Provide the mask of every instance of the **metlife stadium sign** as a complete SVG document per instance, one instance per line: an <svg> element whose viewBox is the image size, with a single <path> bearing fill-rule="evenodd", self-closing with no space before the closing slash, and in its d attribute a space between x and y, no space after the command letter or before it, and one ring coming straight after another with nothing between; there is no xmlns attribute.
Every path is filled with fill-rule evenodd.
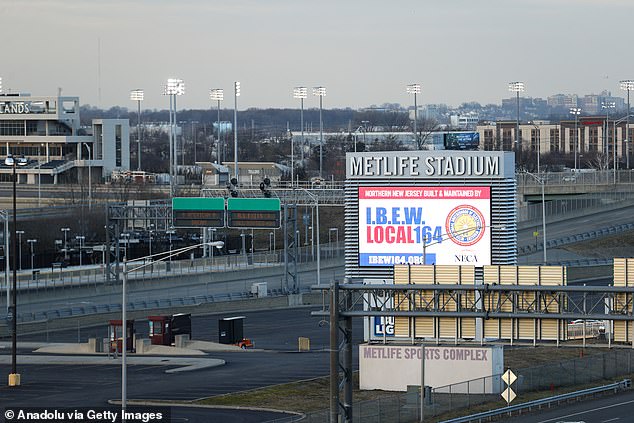
<svg viewBox="0 0 634 423"><path fill-rule="evenodd" d="M359 201L359 266L392 266L398 264L464 264L480 266L491 264L491 204L490 187L441 186L431 187L400 187L359 187L358 197Z"/></svg>
<svg viewBox="0 0 634 423"><path fill-rule="evenodd" d="M384 279L393 278L393 266L397 264L488 265L515 265L517 261L517 229L515 162L513 152L497 151L441 150L409 151L347 152L346 159L345 207L346 277L351 280Z"/></svg>

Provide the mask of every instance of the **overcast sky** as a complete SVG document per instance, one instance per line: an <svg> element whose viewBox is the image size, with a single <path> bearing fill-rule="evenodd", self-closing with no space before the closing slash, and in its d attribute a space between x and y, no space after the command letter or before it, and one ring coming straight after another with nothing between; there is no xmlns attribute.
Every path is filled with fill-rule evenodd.
<svg viewBox="0 0 634 423"><path fill-rule="evenodd" d="M631 46L634 15L634 0L225 0L0 0L0 26L3 35L0 68L4 91L28 92L34 95L55 95L60 86L64 95L79 96L81 103L104 107L116 106L136 107L129 99L129 90L141 87L145 92L144 108L168 109L168 100L160 94L167 77L183 78L187 92L179 99L178 108L210 108L209 88L225 89L225 107L233 108L232 81L241 81L242 91L238 107L298 107L298 100L292 99L292 87L325 85L324 108L343 107L357 108L389 102L411 104L413 99L404 92L408 83L420 83L423 87L418 103L444 103L455 106L463 102L498 103L509 96L509 81L525 81L527 96L544 98L555 93L594 94L606 89L619 96L625 96L618 86L621 79L634 79L634 56ZM318 107L318 100L311 95L305 102L305 108Z"/></svg>

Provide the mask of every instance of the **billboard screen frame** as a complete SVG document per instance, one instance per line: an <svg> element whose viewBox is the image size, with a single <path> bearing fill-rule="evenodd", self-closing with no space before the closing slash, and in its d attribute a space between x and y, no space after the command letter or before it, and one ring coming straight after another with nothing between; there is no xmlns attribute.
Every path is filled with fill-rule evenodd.
<svg viewBox="0 0 634 423"><path fill-rule="evenodd" d="M473 186L446 186L386 186L358 187L358 229L359 239L357 263L359 267L390 267L396 264L423 264L423 256L427 264L457 264L483 266L491 264L492 251L491 228L491 187L483 185ZM463 234L457 227L465 227Z"/></svg>

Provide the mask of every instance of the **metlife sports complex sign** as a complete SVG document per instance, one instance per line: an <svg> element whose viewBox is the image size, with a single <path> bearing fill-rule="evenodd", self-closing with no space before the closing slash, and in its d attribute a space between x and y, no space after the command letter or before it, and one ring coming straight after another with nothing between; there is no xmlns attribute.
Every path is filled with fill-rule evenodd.
<svg viewBox="0 0 634 423"><path fill-rule="evenodd" d="M346 277L355 279L374 278L391 278L394 264L434 264L465 265L516 264L516 191L514 155L508 152L460 151L437 151L424 151L352 153L347 154L346 204Z"/></svg>

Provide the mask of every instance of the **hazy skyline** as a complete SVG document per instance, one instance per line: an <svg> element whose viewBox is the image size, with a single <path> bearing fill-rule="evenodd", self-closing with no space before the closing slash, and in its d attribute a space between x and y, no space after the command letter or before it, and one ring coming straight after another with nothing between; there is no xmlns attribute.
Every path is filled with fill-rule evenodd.
<svg viewBox="0 0 634 423"><path fill-rule="evenodd" d="M509 81L523 81L527 87L524 96L545 98L556 93L590 94L607 90L622 98L627 94L618 88L621 79L634 79L634 58L627 48L628 26L634 14L634 3L630 0L458 0L432 1L327 0L315 1L265 0L210 1L200 0L119 0L103 1L57 0L0 0L0 23L4 36L0 75L4 92L26 92L36 95L55 95L61 86L63 95L79 96L81 103L107 108L113 106L136 107L129 99L130 89L141 88L146 92L142 108L167 109L169 102L161 93L167 77L183 78L187 92L177 100L179 109L216 107L209 97L209 88L224 88L225 94L224 108L233 108L233 80L242 82L238 109L251 107L298 108L300 103L291 96L294 86L309 86L305 108L318 107L318 99L310 94L310 87L321 85L328 89L323 108L348 107L356 108L385 103L411 104L413 100L405 91L406 84L421 83L418 104L443 103L456 106L464 102L497 103L512 96L507 87Z"/></svg>

